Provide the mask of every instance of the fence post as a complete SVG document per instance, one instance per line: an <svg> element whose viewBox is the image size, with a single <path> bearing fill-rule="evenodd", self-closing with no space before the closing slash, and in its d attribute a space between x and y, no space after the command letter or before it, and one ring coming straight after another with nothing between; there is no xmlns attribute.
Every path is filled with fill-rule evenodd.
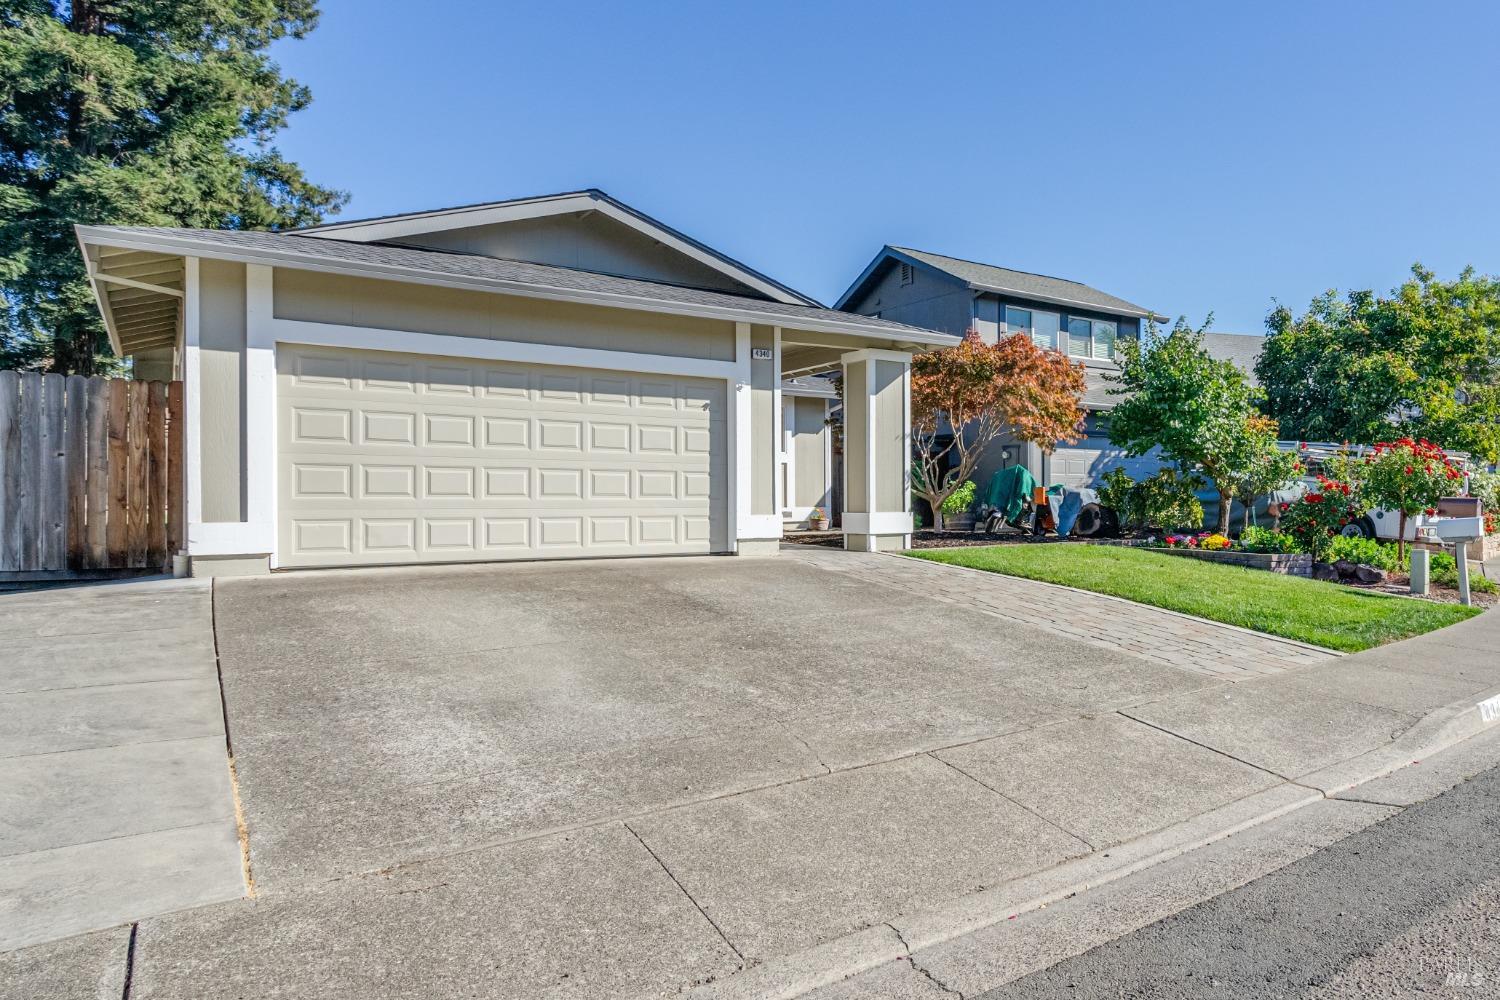
<svg viewBox="0 0 1500 1000"><path fill-rule="evenodd" d="M87 567L92 569L105 568L109 566L109 552L107 528L110 503L109 426L109 381L100 377L89 378L87 385L87 446L88 456L87 479Z"/></svg>
<svg viewBox="0 0 1500 1000"><path fill-rule="evenodd" d="M127 525L129 469L128 428L128 382L113 378L106 383L108 391L108 431L109 503L106 532L108 567L122 567L128 565Z"/></svg>
<svg viewBox="0 0 1500 1000"><path fill-rule="evenodd" d="M21 418L20 375L12 371L0 371L0 570L20 570L23 562L19 531L20 513L22 429Z"/></svg>
<svg viewBox="0 0 1500 1000"><path fill-rule="evenodd" d="M159 568L165 567L168 561L167 546L167 489L168 459L166 447L166 386L160 382L150 382L145 385L148 393L147 452L149 459L147 501L147 553L148 565Z"/></svg>
<svg viewBox="0 0 1500 1000"><path fill-rule="evenodd" d="M87 405L88 379L80 375L70 375L66 381L66 410L65 414L67 519L65 533L66 555L66 567L71 570L82 570L87 564L87 542L86 533L88 457L87 446Z"/></svg>

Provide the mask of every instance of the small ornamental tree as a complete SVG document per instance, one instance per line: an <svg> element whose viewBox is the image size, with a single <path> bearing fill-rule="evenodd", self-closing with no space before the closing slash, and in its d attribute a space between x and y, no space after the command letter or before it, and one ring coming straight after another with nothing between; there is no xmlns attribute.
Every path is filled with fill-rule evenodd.
<svg viewBox="0 0 1500 1000"><path fill-rule="evenodd" d="M943 526L943 502L972 477L986 448L1002 434L1040 446L1049 453L1059 441L1077 442L1084 415L1079 403L1085 389L1084 366L1056 352L1037 347L1027 334L1013 334L992 345L985 344L976 331L970 330L958 346L915 356L911 366L911 402L913 447L916 452L912 490L932 507L936 529Z"/></svg>
<svg viewBox="0 0 1500 1000"><path fill-rule="evenodd" d="M1246 426L1239 443L1242 453L1232 456L1230 465L1240 472L1234 483L1234 498L1241 502L1243 509L1243 527L1251 527L1254 504L1260 496L1285 487L1303 472L1304 467L1296 454L1280 449L1277 445L1277 424L1275 420L1254 413L1246 419Z"/></svg>
<svg viewBox="0 0 1500 1000"><path fill-rule="evenodd" d="M1213 359L1202 346L1203 327L1195 330L1180 318L1169 335L1161 336L1152 322L1140 341L1126 340L1120 342L1120 374L1108 377L1118 386L1110 392L1126 397L1109 413L1110 442L1123 447L1130 456L1144 455L1157 446L1186 473L1198 473L1212 485L1219 497L1216 530L1221 534L1228 532L1231 502L1248 474L1268 461L1275 442L1259 422L1252 421L1257 393L1241 370L1231 362Z"/></svg>
<svg viewBox="0 0 1500 1000"><path fill-rule="evenodd" d="M1405 531L1408 518L1424 513L1433 513L1440 498L1457 492L1462 483L1463 474L1442 448L1424 439L1402 438L1394 442L1379 442L1365 459L1361 489L1362 497L1369 506L1396 510L1399 514L1398 541L1398 559L1404 560Z"/></svg>

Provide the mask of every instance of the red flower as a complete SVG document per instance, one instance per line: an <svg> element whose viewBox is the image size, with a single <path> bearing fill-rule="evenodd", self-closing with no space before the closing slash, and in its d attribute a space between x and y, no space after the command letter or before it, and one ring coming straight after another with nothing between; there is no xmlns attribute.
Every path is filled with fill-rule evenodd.
<svg viewBox="0 0 1500 1000"><path fill-rule="evenodd" d="M1412 476L1414 471L1412 466L1408 465L1404 467L1404 474L1408 476Z"/></svg>

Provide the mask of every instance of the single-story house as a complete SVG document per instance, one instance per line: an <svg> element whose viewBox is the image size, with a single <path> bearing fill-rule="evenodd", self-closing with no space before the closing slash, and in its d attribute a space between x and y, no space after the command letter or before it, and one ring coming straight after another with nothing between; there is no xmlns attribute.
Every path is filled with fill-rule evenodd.
<svg viewBox="0 0 1500 1000"><path fill-rule="evenodd" d="M1086 366L1087 388L1082 403L1087 415L1081 441L1059 444L1049 456L1037 445L1001 438L988 451L974 477L982 487L996 470L1022 463L1041 484L1090 485L1111 468L1123 467L1133 475L1148 474L1160 465L1154 455L1130 459L1108 441L1107 414L1116 402L1105 375L1116 370L1115 345L1121 339L1139 337L1144 320L1164 321L1164 317L1144 307L1076 281L964 260L926 251L886 245L837 301L836 308L961 335L973 329L988 343L1017 332L1028 334L1040 346L1060 351Z"/></svg>
<svg viewBox="0 0 1500 1000"><path fill-rule="evenodd" d="M282 233L81 225L76 233L113 347L140 378L181 379L185 388L185 571L198 575L266 572L270 569L686 553L774 553L784 528L832 493L827 385L796 382L821 373L841 372L847 396L844 406L843 530L849 548L901 548L909 536L909 362L914 352L955 344L951 333L829 307L596 190L335 223Z"/></svg>

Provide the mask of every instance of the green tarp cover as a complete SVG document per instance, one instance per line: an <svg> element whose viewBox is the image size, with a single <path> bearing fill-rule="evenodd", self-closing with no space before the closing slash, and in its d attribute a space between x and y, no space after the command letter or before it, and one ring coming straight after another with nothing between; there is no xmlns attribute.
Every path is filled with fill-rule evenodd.
<svg viewBox="0 0 1500 1000"><path fill-rule="evenodd" d="M1002 512L1005 521L1012 521L1021 514L1025 502L1031 495L1037 482L1025 466L1015 465L996 472L991 480L983 500L985 504Z"/></svg>

